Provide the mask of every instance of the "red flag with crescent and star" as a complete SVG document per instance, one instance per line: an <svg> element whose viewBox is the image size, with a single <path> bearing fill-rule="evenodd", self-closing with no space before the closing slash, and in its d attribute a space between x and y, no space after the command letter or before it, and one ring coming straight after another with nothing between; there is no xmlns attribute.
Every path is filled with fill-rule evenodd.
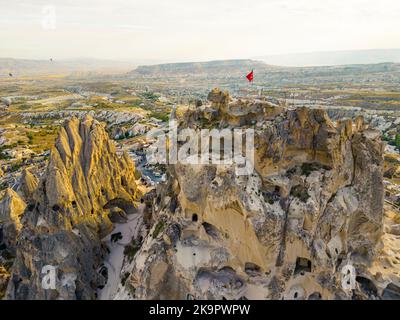
<svg viewBox="0 0 400 320"><path fill-rule="evenodd" d="M252 82L254 78L254 74L253 70L248 74L247 73L246 77L250 83L251 82Z"/></svg>

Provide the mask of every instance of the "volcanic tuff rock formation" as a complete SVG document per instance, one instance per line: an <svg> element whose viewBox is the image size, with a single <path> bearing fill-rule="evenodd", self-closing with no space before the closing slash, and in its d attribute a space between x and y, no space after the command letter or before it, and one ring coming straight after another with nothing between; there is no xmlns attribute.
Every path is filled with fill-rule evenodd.
<svg viewBox="0 0 400 320"><path fill-rule="evenodd" d="M109 110L93 111L95 110L88 111L64 110L62 111L36 112L32 112L22 113L22 117L29 121L39 119L70 119L75 117L79 119L83 119L87 116L91 116L97 120L106 122L108 126L123 124L134 124L140 120L143 119L143 115L136 112L124 112Z"/></svg>
<svg viewBox="0 0 400 320"><path fill-rule="evenodd" d="M27 169L24 169L21 175L19 182L19 186L18 191L24 200L28 203L33 202L33 194L36 189L38 185L38 178Z"/></svg>
<svg viewBox="0 0 400 320"><path fill-rule="evenodd" d="M393 269L400 261L397 253L400 218L395 212L383 212L383 147L379 132L369 129L360 118L332 123L325 111L303 108L292 110L263 101L240 100L232 99L227 92L214 89L209 96L210 103L189 110L179 122L179 128L253 128L255 132L254 173L237 177L234 165L199 164L195 165L176 164L168 167L168 181L142 198L147 208L143 220L145 225L124 250L129 258L123 261L123 272L116 286L120 291L110 296L119 298L160 299L335 299L400 298L400 269ZM40 181L28 170L22 173L17 194L9 188L0 202L0 298L8 282L6 299L95 299L97 289L103 287L107 280L103 262L108 250L101 239L113 229L112 222L125 222L128 214L136 212L136 201L141 195L135 180L133 161L126 155L118 156L102 125L88 116L81 120L74 118L65 124L51 153L48 166ZM56 289L42 288L42 268L47 265L57 267ZM343 284L342 269L350 265L356 269L355 290L348 290ZM11 258L16 255L13 267L4 268L3 246Z"/></svg>
<svg viewBox="0 0 400 320"><path fill-rule="evenodd" d="M96 299L96 289L107 280L97 272L107 251L100 240L112 230L113 226L108 217L112 209L119 208L127 213L135 213L135 201L138 195L134 175L135 168L131 159L125 154L121 157L117 156L114 144L108 137L102 125L88 116L83 121L73 118L62 127L54 148L51 151L48 167L32 196L27 196L29 202L21 220L23 227L18 238L16 257L7 291L7 299ZM57 268L56 289L46 290L42 288L42 268L48 264ZM29 193L36 182L26 171L22 191Z"/></svg>
<svg viewBox="0 0 400 320"><path fill-rule="evenodd" d="M153 210L152 227L135 258L131 274L126 286L133 289L137 298L146 299L162 298L175 299L196 298L227 299L340 299L378 297L388 282L370 271L369 266L376 257L383 229L383 146L378 132L366 128L359 120L356 126L350 121L332 122L324 111L303 108L292 110L262 104L258 102L230 100L226 93L215 90L208 96L213 103L188 112L181 126L199 127L233 127L237 124L255 129L255 171L249 176L236 176L233 165L174 165L169 168L169 179L166 186L158 188ZM346 265L355 266L357 273L356 290L346 290L342 285L342 268ZM263 115L262 119L257 115L257 125L252 126L254 109ZM243 105L248 106L239 113L232 111ZM207 117L210 109L216 110L212 117Z"/></svg>
<svg viewBox="0 0 400 320"><path fill-rule="evenodd" d="M0 299L4 297L8 281L10 276L9 271L10 265L12 264L12 260L15 254L15 248L18 235L21 228L20 218L24 211L26 206L25 202L21 198L16 192L11 189L7 189L4 193L0 201Z"/></svg>
<svg viewBox="0 0 400 320"><path fill-rule="evenodd" d="M221 127L227 125L236 126L234 127L253 124L258 121L271 120L283 111L283 107L275 105L265 101L251 101L239 99L232 101L228 92L223 92L218 89L213 89L208 96L208 100L212 103L208 106L200 107L194 112L188 112L186 115L186 121L191 122L197 122L206 120L210 122L218 122Z"/></svg>

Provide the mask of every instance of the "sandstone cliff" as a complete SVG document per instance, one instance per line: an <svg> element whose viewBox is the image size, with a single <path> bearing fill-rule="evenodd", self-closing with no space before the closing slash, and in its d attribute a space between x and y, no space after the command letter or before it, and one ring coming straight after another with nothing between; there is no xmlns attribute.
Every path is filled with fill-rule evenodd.
<svg viewBox="0 0 400 320"><path fill-rule="evenodd" d="M16 257L7 291L7 299L96 299L96 290L107 280L98 271L107 249L102 244L100 240L114 228L109 218L110 211L118 208L128 214L135 212L135 201L137 197L136 184L134 176L134 163L125 153L121 158L117 156L115 147L101 124L87 116L84 120L72 119L62 127L55 145L51 152L48 167L32 196L27 196L29 202L22 219L23 228L18 239ZM56 287L45 290L42 285L43 268L46 264L56 268ZM29 195L36 183L34 178L25 172L22 192Z"/></svg>

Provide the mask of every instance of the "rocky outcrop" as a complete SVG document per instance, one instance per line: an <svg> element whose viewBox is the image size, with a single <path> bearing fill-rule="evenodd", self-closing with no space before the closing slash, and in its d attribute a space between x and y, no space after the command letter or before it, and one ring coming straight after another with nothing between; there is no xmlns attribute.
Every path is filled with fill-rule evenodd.
<svg viewBox="0 0 400 320"><path fill-rule="evenodd" d="M2 241L6 249L15 252L15 248L17 236L22 227L20 220L24 212L26 205L22 198L14 191L11 189L7 189L3 197L0 202L0 227L2 231Z"/></svg>
<svg viewBox="0 0 400 320"><path fill-rule="evenodd" d="M40 112L30 113L32 112L23 113L20 115L28 121L44 119L69 119L74 118L83 119L87 116L93 117L97 120L106 122L108 126L111 126L125 124L133 124L143 119L143 116L136 112L123 112L108 110L94 111L96 110L87 111L65 110L60 111Z"/></svg>
<svg viewBox="0 0 400 320"><path fill-rule="evenodd" d="M243 99L235 99L231 98L228 92L224 92L216 88L209 93L208 98L210 104L200 106L194 110L191 110L185 114L185 122L195 124L212 124L216 122L222 127L227 125L236 126L254 125L256 122L273 119L285 109L281 106L278 106L266 101Z"/></svg>
<svg viewBox="0 0 400 320"><path fill-rule="evenodd" d="M376 257L383 232L383 146L378 132L367 128L359 118L355 125L349 120L334 124L324 111L304 108L293 110L270 106L272 112L268 113L264 109L254 112L257 123L248 123L246 107L237 119L244 117L246 121L229 121L226 115L233 115L239 101L227 102L225 93L221 99L216 89L209 97L213 105L204 106L218 111L211 119L203 120L204 109L189 112L180 126L198 127L213 125L218 128L242 126L255 128L255 171L249 175L237 176L233 165L199 165L178 164L170 167L168 184L158 189L152 216L152 227L135 258L132 271L126 286L132 289L138 299L223 299L350 299L355 297L378 297L378 292L366 290L364 278L372 278L370 266ZM358 278L352 291L343 284L342 269L355 267ZM253 101L238 104L253 108Z"/></svg>
<svg viewBox="0 0 400 320"><path fill-rule="evenodd" d="M7 291L7 299L96 299L96 291L105 281L104 276L97 272L107 251L100 240L114 228L109 218L110 211L119 208L128 214L135 212L135 201L138 195L134 175L135 168L131 159L125 154L121 157L117 156L115 147L101 124L87 116L82 122L76 118L71 119L61 129L55 145L51 152L48 166L26 208L22 222L23 226L18 241L16 256ZM55 287L42 286L44 266L54 267L56 271ZM36 182L26 171L22 190L29 192Z"/></svg>
<svg viewBox="0 0 400 320"><path fill-rule="evenodd" d="M33 201L33 194L36 189L38 186L38 178L27 169L24 169L22 173L20 178L18 191L21 195L25 202L29 203Z"/></svg>
<svg viewBox="0 0 400 320"><path fill-rule="evenodd" d="M22 226L20 222L21 216L23 215L26 205L19 195L11 189L6 189L0 201L0 300L4 297L8 281L10 277L9 270L12 264L15 254L17 238Z"/></svg>

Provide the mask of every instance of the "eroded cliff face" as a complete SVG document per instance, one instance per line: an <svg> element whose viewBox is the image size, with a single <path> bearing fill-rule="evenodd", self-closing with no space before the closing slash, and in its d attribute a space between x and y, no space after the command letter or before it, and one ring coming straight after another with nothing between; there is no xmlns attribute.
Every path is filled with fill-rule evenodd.
<svg viewBox="0 0 400 320"><path fill-rule="evenodd" d="M20 231L22 227L20 219L26 207L26 203L24 201L16 192L9 188L5 192L0 202L0 224L2 232L2 242L4 242L5 247L13 251L15 250L15 245L18 232Z"/></svg>
<svg viewBox="0 0 400 320"><path fill-rule="evenodd" d="M83 121L74 118L66 123L61 129L59 136L51 153L47 169L36 187L37 181L28 171L23 174L21 193L25 194L27 206L21 217L22 229L19 234L16 249L16 256L7 290L6 299L96 299L96 289L107 280L98 270L107 251L100 240L113 229L109 215L118 208L127 214L135 212L135 202L138 196L134 174L135 169L132 160L125 154L121 157L117 156L115 147L101 124L87 116ZM42 287L43 267L48 265L55 267L57 279L55 288Z"/></svg>
<svg viewBox="0 0 400 320"><path fill-rule="evenodd" d="M292 110L263 101L231 99L228 93L215 89L209 95L209 103L188 111L179 123L179 128L254 129L254 171L246 175L237 175L235 166L226 164L178 164L168 166L168 181L145 195L136 183L134 163L126 154L118 156L102 125L90 117L80 120L74 118L65 124L51 153L47 169L39 179L29 171L23 172L17 192L8 189L0 202L0 297L6 294L6 299L96 299L98 290L109 281L103 262L110 249L104 245L118 238L118 234L111 234L114 222L126 222L126 215L136 213L143 223L139 223L132 239L124 238L123 260L115 270L117 282L106 289L112 298L161 299L350 299L400 298L400 260L398 253L399 218L395 212L384 211L383 166L383 146L378 132L368 128L361 119L333 123L324 111L304 108ZM44 266L56 267L56 288L43 287ZM355 269L354 281L346 287L349 265ZM139 198L146 210L137 211ZM9 259L5 261L3 256L4 246Z"/></svg>
<svg viewBox="0 0 400 320"><path fill-rule="evenodd" d="M22 173L20 178L18 192L27 204L28 203L33 202L33 195L38 185L39 181L37 177L28 169L24 169Z"/></svg>
<svg viewBox="0 0 400 320"><path fill-rule="evenodd" d="M383 229L383 146L378 132L365 127L359 118L356 123L344 121L334 124L324 111L303 108L291 110L258 102L232 101L226 94L215 89L209 96L211 104L189 112L180 127L250 127L255 129L255 170L251 175L237 176L233 165L170 165L168 185L158 188L154 203L151 229L134 260L131 273L126 286L140 299L223 299L332 299L369 298L381 296L388 279L380 281L370 269L377 256ZM358 279L373 282L376 290L366 292L364 284L356 282L355 290L348 290L342 283L342 270L347 264L355 267Z"/></svg>
<svg viewBox="0 0 400 320"><path fill-rule="evenodd" d="M23 213L26 207L26 203L24 201L16 192L9 188L4 193L0 195L1 200L0 201L0 300L4 297L10 275L10 268L12 264L15 253L17 238L22 226L20 220Z"/></svg>

